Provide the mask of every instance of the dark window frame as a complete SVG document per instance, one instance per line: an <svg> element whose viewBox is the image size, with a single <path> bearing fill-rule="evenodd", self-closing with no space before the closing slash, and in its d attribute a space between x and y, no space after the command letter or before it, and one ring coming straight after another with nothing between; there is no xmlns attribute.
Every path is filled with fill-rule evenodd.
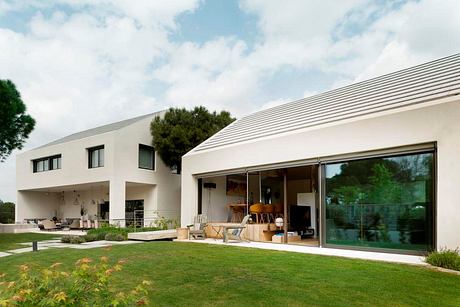
<svg viewBox="0 0 460 307"><path fill-rule="evenodd" d="M90 169L104 167L105 163L105 146L103 145L98 145L100 146L96 146L88 148L87 147L88 159L88 169ZM98 156L98 162L97 166L93 166L93 164L92 153L95 151L101 151L99 150L104 150L104 158L101 166L101 157L99 153Z"/></svg>
<svg viewBox="0 0 460 307"><path fill-rule="evenodd" d="M55 170L60 169L62 168L62 155L60 154L56 154L58 155L54 155L46 157L35 159L32 160L33 166L33 173L38 173ZM48 163L48 169L38 170L38 163L43 162L44 162L47 161ZM53 160L56 159L60 159L61 161L58 163L56 168L53 167Z"/></svg>
<svg viewBox="0 0 460 307"><path fill-rule="evenodd" d="M326 242L326 236L322 236L321 241L322 246L330 248L346 249L355 250L389 253L419 255L425 255L432 249L436 249L437 243L437 183L438 185L437 168L438 159L437 152L437 146L431 148L400 152L391 152L382 154L339 159L329 162L321 163L321 184L322 188L321 195L321 214L324 220L322 223L320 230L323 234L327 234L326 223L326 171L325 169L328 164L333 164L381 158L392 158L423 154L432 154L431 176L431 191L432 195L431 203L430 218L427 223L431 224L431 241L429 240L430 244L427 244L428 250L420 250L375 247L363 246L343 245Z"/></svg>
<svg viewBox="0 0 460 307"><path fill-rule="evenodd" d="M138 149L138 168L141 169L149 170L154 171L156 170L156 164L155 166L156 160L156 156L155 158L156 153L154 147L147 145L143 144L139 144ZM151 151L152 153L152 168L142 167L140 164L140 159L141 149L146 149Z"/></svg>

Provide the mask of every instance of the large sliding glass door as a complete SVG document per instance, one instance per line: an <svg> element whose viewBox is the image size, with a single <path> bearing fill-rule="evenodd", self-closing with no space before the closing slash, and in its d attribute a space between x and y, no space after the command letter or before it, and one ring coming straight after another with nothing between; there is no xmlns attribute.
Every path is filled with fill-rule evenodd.
<svg viewBox="0 0 460 307"><path fill-rule="evenodd" d="M434 152L425 152L404 155L373 158L326 164L325 169L324 203L325 243L331 245L353 246L368 248L382 248L403 250L424 251L430 250L434 244Z"/></svg>

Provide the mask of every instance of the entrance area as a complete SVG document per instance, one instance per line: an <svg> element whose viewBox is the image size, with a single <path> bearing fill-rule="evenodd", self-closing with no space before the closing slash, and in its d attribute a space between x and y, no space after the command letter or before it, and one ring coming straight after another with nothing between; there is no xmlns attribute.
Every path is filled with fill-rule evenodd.
<svg viewBox="0 0 460 307"><path fill-rule="evenodd" d="M220 237L223 226L227 223L240 223L245 215L250 214L251 218L242 236L251 241L282 243L334 247L350 249L372 250L409 253L424 253L431 250L435 245L435 149L408 153L385 154L330 160L324 159L317 164L303 165L292 167L268 169L199 179L198 213L206 216L208 221L207 233L208 237Z"/></svg>

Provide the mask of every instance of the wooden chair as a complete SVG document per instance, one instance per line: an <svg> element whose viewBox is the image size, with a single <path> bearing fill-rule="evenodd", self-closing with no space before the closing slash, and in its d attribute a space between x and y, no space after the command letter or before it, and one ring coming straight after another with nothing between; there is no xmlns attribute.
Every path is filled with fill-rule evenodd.
<svg viewBox="0 0 460 307"><path fill-rule="evenodd" d="M225 243L228 243L228 240L235 240L239 242L244 241L241 237L242 232L244 228L245 229L251 215L249 214L244 217L242 222L238 225L234 225L224 226L223 232L224 240Z"/></svg>
<svg viewBox="0 0 460 307"><path fill-rule="evenodd" d="M274 205L270 204L268 204L264 206L264 212L263 214L266 219L266 220L269 224L272 220L274 223L275 218L274 217L274 209L275 209Z"/></svg>
<svg viewBox="0 0 460 307"><path fill-rule="evenodd" d="M256 204L250 206L249 209L251 215L255 215L256 219L256 223L258 224L259 222L262 223L264 222L264 214L263 216L264 210L264 204L260 203L256 203Z"/></svg>
<svg viewBox="0 0 460 307"><path fill-rule="evenodd" d="M232 215L231 222L241 222L244 217L244 208L242 207L233 207L229 208L232 210Z"/></svg>
<svg viewBox="0 0 460 307"><path fill-rule="evenodd" d="M206 234L205 229L207 225L207 216L202 214L200 214L194 217L194 224L186 226L189 228L189 239L193 238L196 239L200 239L202 240L206 238Z"/></svg>

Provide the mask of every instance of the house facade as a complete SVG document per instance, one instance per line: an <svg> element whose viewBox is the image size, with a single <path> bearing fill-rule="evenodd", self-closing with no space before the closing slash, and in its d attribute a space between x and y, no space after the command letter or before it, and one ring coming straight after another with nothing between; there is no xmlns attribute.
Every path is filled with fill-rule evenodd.
<svg viewBox="0 0 460 307"><path fill-rule="evenodd" d="M80 219L82 212L87 220L105 221L122 226L133 222L134 216L147 224L157 215L179 220L180 214L180 176L171 172L151 146L150 123L155 116L163 116L163 111L115 123L73 134L35 149L17 155L17 194L16 221L21 223L29 220L58 218L59 219Z"/></svg>
<svg viewBox="0 0 460 307"><path fill-rule="evenodd" d="M240 220L243 215L250 213L255 221L249 226L247 238L257 241L268 241L352 249L386 251L406 253L419 253L447 247L453 249L460 246L460 176L460 162L460 54L431 62L251 114L236 121L185 155L182 160L181 224L188 225L199 214L206 214L214 228L223 223Z"/></svg>

